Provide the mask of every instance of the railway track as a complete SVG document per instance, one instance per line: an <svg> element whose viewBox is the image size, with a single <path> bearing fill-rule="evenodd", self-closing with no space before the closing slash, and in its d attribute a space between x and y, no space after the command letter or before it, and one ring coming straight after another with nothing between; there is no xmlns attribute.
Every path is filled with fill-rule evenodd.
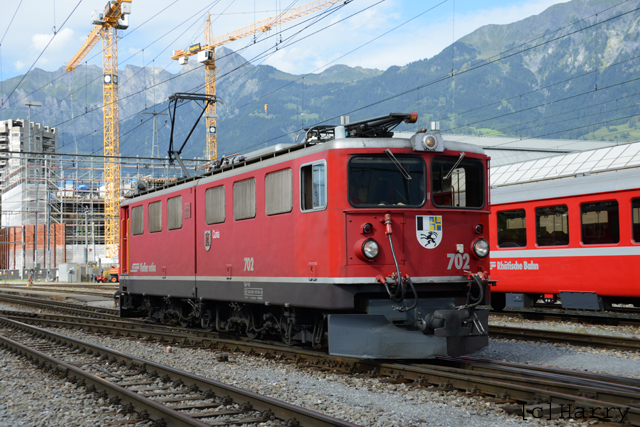
<svg viewBox="0 0 640 427"><path fill-rule="evenodd" d="M505 311L499 312L491 311L490 317L496 319L516 319L540 321L555 321L577 323L596 325L625 326L629 326L640 327L640 317L622 317L594 314L589 314L570 312L548 311L541 312L535 311Z"/></svg>
<svg viewBox="0 0 640 427"><path fill-rule="evenodd" d="M617 313L634 314L640 314L640 307L610 307L605 311ZM560 304L546 303L537 303L530 307L534 309L553 310L568 310L563 308Z"/></svg>
<svg viewBox="0 0 640 427"><path fill-rule="evenodd" d="M497 337L509 339L522 339L527 340L557 342L580 346L588 346L611 349L635 351L640 351L640 339L636 338L617 337L609 335L602 335L538 329L522 328L510 326L501 326L489 325L489 333L491 337Z"/></svg>
<svg viewBox="0 0 640 427"><path fill-rule="evenodd" d="M100 308L28 297L12 296L8 297L0 294L0 301L12 302L31 305L39 308L59 310L76 318L69 318L39 315L33 316L31 321L52 324L56 324L61 327L75 327L79 324L85 329L118 334L127 334L138 325L146 325L145 330L137 330L138 335L165 341L199 339L216 341L222 336L207 331L165 326L143 320L135 319L122 320L118 315L118 310L114 309ZM635 351L640 350L640 340L636 338L613 337L609 335L601 335L543 330L509 326L500 326L490 325L489 331L492 336L510 339L541 340L566 343L574 345ZM112 323L96 322L89 322L90 318L97 319L111 319ZM639 326L633 319L628 325ZM20 316L19 312L10 314L14 316Z"/></svg>
<svg viewBox="0 0 640 427"><path fill-rule="evenodd" d="M288 426L354 426L349 423L277 400L135 357L4 318L0 318L0 347L18 354L42 368L83 387L98 398L110 398L111 404L124 404L125 411L137 411L137 421L152 420L156 426L210 426L255 425L276 419Z"/></svg>
<svg viewBox="0 0 640 427"><path fill-rule="evenodd" d="M2 284L1 289L5 290L14 289L25 291L56 292L58 293L73 294L92 295L110 297L118 290L118 286L108 285L67 284L51 284L47 285L41 284L33 284L29 286L25 284Z"/></svg>
<svg viewBox="0 0 640 427"><path fill-rule="evenodd" d="M78 316L99 318L120 319L119 314L119 310L111 308L89 306L81 304L71 303L35 297L23 296L17 293L13 293L5 291L0 293L0 302L26 305L31 307L48 310L54 310L65 313Z"/></svg>
<svg viewBox="0 0 640 427"><path fill-rule="evenodd" d="M442 358L426 363L400 364L335 357L316 351L248 341L197 336L192 333L175 330L159 330L157 325L143 325L139 328L121 328L97 325L102 321L98 319L83 320L39 319L51 327L75 327L87 332L108 333L117 337L137 340L144 339L154 339L178 347L199 347L219 352L240 353L277 359L283 363L293 363L304 369L338 372L347 375L361 375L379 378L384 382L408 383L418 387L433 386L445 390L461 390L474 395L493 397L498 403L504 404L506 409L526 418L538 415L535 411L549 412L548 416L556 416L561 404L592 408L603 406L621 408L625 413L625 420L640 426L640 403L637 398L640 393L640 380L592 373L472 358ZM39 316L23 319L30 323L37 320Z"/></svg>
<svg viewBox="0 0 640 427"><path fill-rule="evenodd" d="M383 381L408 383L417 387L434 386L444 390L460 390L475 395L491 397L507 409L524 417L557 417L567 405L584 408L610 407L620 408L624 413L624 421L640 426L640 380L594 373L471 358L441 358L427 363L401 364L336 357L312 350L285 346L275 343L262 343L239 338L225 337L206 331L199 331L141 322L134 324L131 319L123 320L58 316L36 314L14 313L11 318L30 323L37 323L48 327L77 328L85 332L104 333L121 338L134 340L151 339L177 347L201 348L219 352L240 353L278 359L281 363L293 363L304 369L336 372L350 375L354 374L379 378ZM594 418L612 421L601 414L594 414ZM534 331L545 335L549 331ZM520 331L517 338L525 338ZM566 337L557 339L566 343ZM590 341L588 345L601 345Z"/></svg>

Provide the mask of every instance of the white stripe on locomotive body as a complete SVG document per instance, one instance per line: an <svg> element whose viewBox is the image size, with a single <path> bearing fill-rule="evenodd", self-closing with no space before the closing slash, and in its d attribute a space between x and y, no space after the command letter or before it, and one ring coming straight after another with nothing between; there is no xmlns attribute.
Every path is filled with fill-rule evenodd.
<svg viewBox="0 0 640 427"><path fill-rule="evenodd" d="M583 195L613 193L640 188L640 168L606 172L593 175L554 179L549 181L541 181L529 183L514 184L491 188L491 201L493 206L511 203L536 201L541 200L549 200L566 197Z"/></svg>
<svg viewBox="0 0 640 427"><path fill-rule="evenodd" d="M128 278L132 280L146 280L155 281L160 280L183 281L195 281L199 282L214 281L221 282L280 283L292 283L309 282L309 276L299 277L274 277L262 276L256 277L240 276L236 276L229 278L226 276L160 276L135 275L129 275ZM313 283L322 283L339 285L356 284L365 284L369 283L373 284L380 283L373 277L368 276L366 277L337 278L325 277L313 278ZM436 277L427 276L423 277L411 277L413 284L434 283L468 283L467 276L448 276Z"/></svg>
<svg viewBox="0 0 640 427"><path fill-rule="evenodd" d="M378 148L382 150L388 148L397 148L412 149L410 139L398 138L347 138L319 143L302 148L298 145L293 145L282 150L291 151L283 154L263 154L255 157L261 157L264 159L253 163L245 165L240 163L224 167L222 171L194 178L191 181L156 190L139 196L135 196L122 202L121 206L127 205L170 194L186 188L195 187L231 177L247 173L317 153L332 150L357 149L367 149ZM445 150L484 155L484 151L481 147L470 144L444 140ZM416 154L425 154L444 155L444 153L416 152ZM248 157L246 161L252 161L254 157Z"/></svg>
<svg viewBox="0 0 640 427"><path fill-rule="evenodd" d="M640 246L625 246L607 247L600 246L591 248L573 248L551 249L547 248L515 250L511 249L507 250L503 249L491 251L491 259L525 258L529 259L534 258L580 257L598 257L621 256L636 256L640 255Z"/></svg>

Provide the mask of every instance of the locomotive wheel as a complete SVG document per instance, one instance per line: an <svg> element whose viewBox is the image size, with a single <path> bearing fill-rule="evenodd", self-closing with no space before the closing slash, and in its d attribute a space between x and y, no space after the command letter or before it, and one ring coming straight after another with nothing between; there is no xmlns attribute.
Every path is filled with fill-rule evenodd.
<svg viewBox="0 0 640 427"><path fill-rule="evenodd" d="M260 334L260 332L250 331L248 325L246 331L246 336L250 339L256 339Z"/></svg>
<svg viewBox="0 0 640 427"><path fill-rule="evenodd" d="M215 325L215 315L212 309L206 309L202 314L201 318L200 319L201 327L204 329L209 330L213 330L213 329Z"/></svg>
<svg viewBox="0 0 640 427"><path fill-rule="evenodd" d="M293 324L288 322L288 318L283 314L280 318L280 332L281 338L284 343L289 346L293 346Z"/></svg>

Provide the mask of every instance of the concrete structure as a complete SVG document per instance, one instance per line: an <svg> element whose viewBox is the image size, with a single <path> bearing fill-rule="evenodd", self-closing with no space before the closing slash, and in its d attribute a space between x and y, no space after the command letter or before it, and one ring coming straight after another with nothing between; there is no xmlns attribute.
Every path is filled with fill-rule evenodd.
<svg viewBox="0 0 640 427"><path fill-rule="evenodd" d="M27 121L23 119L0 121L0 184L4 184L7 177L12 171L24 165L26 159L34 160L36 156L25 157L21 155L16 155L11 153L22 153L26 152L39 153L57 153L57 129L37 123L30 122L30 128L27 127Z"/></svg>

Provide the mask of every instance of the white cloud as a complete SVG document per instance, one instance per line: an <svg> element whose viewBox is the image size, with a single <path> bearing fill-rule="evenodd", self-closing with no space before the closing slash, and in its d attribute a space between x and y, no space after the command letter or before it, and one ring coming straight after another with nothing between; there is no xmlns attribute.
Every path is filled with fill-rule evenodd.
<svg viewBox="0 0 640 427"><path fill-rule="evenodd" d="M55 35L51 34L34 34L32 37L32 48L37 52L44 50L51 40L51 43L47 49L47 52L51 52L65 49L70 41L74 38L74 31L70 28L64 28Z"/></svg>
<svg viewBox="0 0 640 427"><path fill-rule="evenodd" d="M307 35L343 18L348 19L281 51L267 59L266 63L284 71L299 74L310 72L338 57L337 64L385 69L392 65L401 65L435 55L451 43L451 16L452 2L447 2L413 21L353 52L349 52L440 2L436 0L360 0L352 2L303 32ZM210 7L214 37L278 14L273 2L245 0L198 1L194 0L156 0L133 4L129 29L118 33L123 37L117 42L120 53L119 63L122 68L131 62L139 66L142 62L138 49L145 46L144 63L154 62L155 66L169 66L169 71L176 72L181 67L169 59L172 50L185 47L194 42L203 42L204 9ZM93 28L90 17L91 11L102 7L94 0L78 4L77 0L59 0L55 2L55 23L53 10L54 4L26 0L21 6L2 46L2 52L7 64L15 64L15 70L3 70L5 79L28 67L51 39L52 33L42 33L56 25L59 29L63 20L70 16L69 20L51 43L41 61L48 61L46 69L53 70L66 64L80 48ZM495 0L490 3L507 5L500 7L487 7L479 0L456 0L455 35L457 39L486 24L502 24L514 22L540 12L561 0ZM274 38L241 52L249 60L274 44ZM85 59L91 64L101 65L101 45L99 42ZM321 15L317 13L282 26L300 25L290 32L295 32L307 25L307 19ZM226 45L233 50L240 50L252 42L250 37ZM0 15L0 28L7 27L15 9L11 8L8 13ZM310 0L298 0L294 7L304 4ZM167 10L154 17L153 16L168 6ZM30 42L27 50L24 44L25 40ZM364 13L354 13L369 7Z"/></svg>

